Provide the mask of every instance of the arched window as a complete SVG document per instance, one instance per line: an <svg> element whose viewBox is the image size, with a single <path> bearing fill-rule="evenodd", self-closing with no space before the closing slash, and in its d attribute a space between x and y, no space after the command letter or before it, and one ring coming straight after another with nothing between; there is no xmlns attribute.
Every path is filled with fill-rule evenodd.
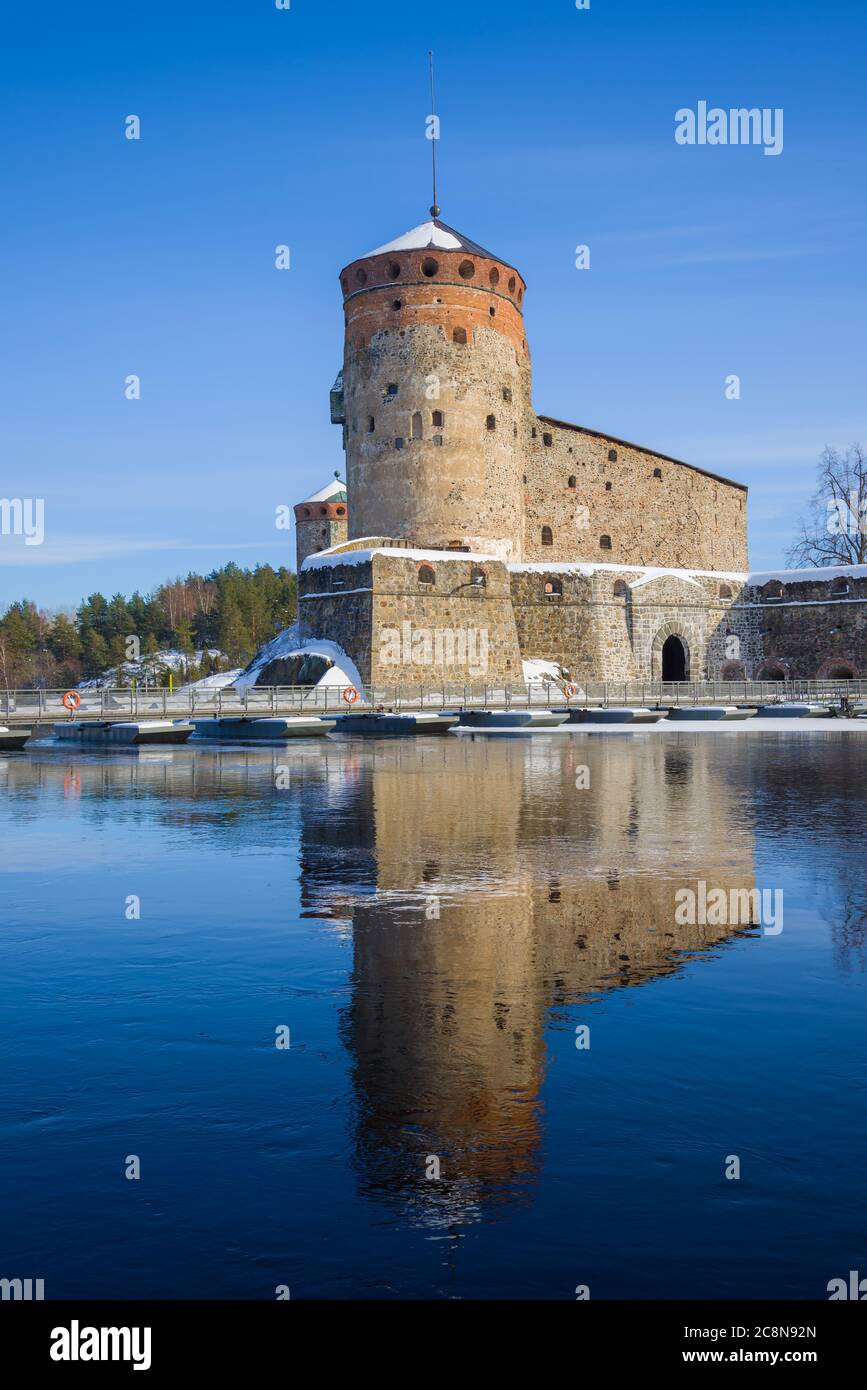
<svg viewBox="0 0 867 1390"><path fill-rule="evenodd" d="M851 592L851 587L849 581L844 578L839 578L834 581L831 592L832 598L840 598L849 596Z"/></svg>
<svg viewBox="0 0 867 1390"><path fill-rule="evenodd" d="M423 436L423 431L422 416L420 412L416 412L412 414L411 427L411 438L414 440L420 440Z"/></svg>
<svg viewBox="0 0 867 1390"><path fill-rule="evenodd" d="M439 410L432 411L432 424L434 428L442 428L444 425L444 413Z"/></svg>
<svg viewBox="0 0 867 1390"><path fill-rule="evenodd" d="M473 587L481 588L486 586L486 572L478 566L474 566L471 571L470 581Z"/></svg>
<svg viewBox="0 0 867 1390"><path fill-rule="evenodd" d="M628 598L629 594L629 587L625 580L620 579L615 582L613 592L614 596L620 598Z"/></svg>
<svg viewBox="0 0 867 1390"><path fill-rule="evenodd" d="M762 591L763 597L768 601L779 601L783 599L785 592L783 584L779 581L774 581L767 582Z"/></svg>
<svg viewBox="0 0 867 1390"><path fill-rule="evenodd" d="M607 550L612 550L612 545L611 536L602 534L599 539L600 549Z"/></svg>
<svg viewBox="0 0 867 1390"><path fill-rule="evenodd" d="M545 578L544 585L544 594L546 601L561 599L563 595L563 589L562 580L558 577L550 576Z"/></svg>
<svg viewBox="0 0 867 1390"><path fill-rule="evenodd" d="M662 479L662 469L658 467L653 470L653 477L657 479Z"/></svg>
<svg viewBox="0 0 867 1390"><path fill-rule="evenodd" d="M568 480L568 484L569 488L573 489L577 487L577 478L575 475L571 475Z"/></svg>
<svg viewBox="0 0 867 1390"><path fill-rule="evenodd" d="M553 546L553 535L551 527L547 526L543 526L541 529L541 544L544 546Z"/></svg>
<svg viewBox="0 0 867 1390"><path fill-rule="evenodd" d="M421 565L418 571L418 583L422 585L435 585L435 571L430 565Z"/></svg>
<svg viewBox="0 0 867 1390"><path fill-rule="evenodd" d="M617 450L612 448L608 452L608 461L612 462L616 462L618 457Z"/></svg>
<svg viewBox="0 0 867 1390"><path fill-rule="evenodd" d="M720 599L732 599L732 588L727 584L721 584L719 590L719 595Z"/></svg>
<svg viewBox="0 0 867 1390"><path fill-rule="evenodd" d="M496 428L496 416L492 414L487 416L486 421L486 427L488 431L494 431Z"/></svg>
<svg viewBox="0 0 867 1390"><path fill-rule="evenodd" d="M467 345L467 329L460 327L456 327L453 331L453 343L460 345Z"/></svg>
<svg viewBox="0 0 867 1390"><path fill-rule="evenodd" d="M730 682L735 681L743 681L746 677L745 669L742 662L738 660L729 660L723 663L720 672L720 677L722 681Z"/></svg>

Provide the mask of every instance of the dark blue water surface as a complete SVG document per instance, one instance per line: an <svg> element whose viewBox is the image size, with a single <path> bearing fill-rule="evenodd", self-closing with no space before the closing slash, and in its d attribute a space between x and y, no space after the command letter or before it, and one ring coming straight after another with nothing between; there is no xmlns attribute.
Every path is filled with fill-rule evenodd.
<svg viewBox="0 0 867 1390"><path fill-rule="evenodd" d="M295 743L286 749L178 749L106 754L49 749L0 757L2 1076L0 1277L44 1277L47 1297L273 1298L281 1284L296 1298L510 1297L571 1299L582 1284L596 1297L825 1297L828 1280L867 1266L864 1169L867 1134L867 872L865 866L867 743L855 733L655 732L638 735ZM674 893L701 880L714 888L782 889L785 927L774 936L757 925L678 925ZM140 1158L140 1180L124 1176L129 1155ZM575 1048L579 1026L589 1025L590 1049ZM291 1029L291 1048L274 1046L281 1025ZM126 917L131 895L141 898L140 919ZM736 1156L741 1179L724 1176Z"/></svg>

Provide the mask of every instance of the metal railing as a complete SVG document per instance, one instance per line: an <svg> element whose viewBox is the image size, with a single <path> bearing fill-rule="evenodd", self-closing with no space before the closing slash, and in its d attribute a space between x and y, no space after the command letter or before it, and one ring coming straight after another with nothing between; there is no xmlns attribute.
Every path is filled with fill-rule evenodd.
<svg viewBox="0 0 867 1390"><path fill-rule="evenodd" d="M72 718L88 720L139 720L151 718L193 719L210 717L324 714L382 707L389 710L522 707L638 705L757 704L792 701L805 701L829 704L867 700L867 680L645 682L587 682L568 698L561 685L544 683L497 685L455 683L401 684L369 689L351 706L343 699L344 686L288 687L252 687L245 690L183 688L177 691L113 688L78 691L82 705L72 713L63 706L64 690L0 690L0 722L8 724L44 723Z"/></svg>

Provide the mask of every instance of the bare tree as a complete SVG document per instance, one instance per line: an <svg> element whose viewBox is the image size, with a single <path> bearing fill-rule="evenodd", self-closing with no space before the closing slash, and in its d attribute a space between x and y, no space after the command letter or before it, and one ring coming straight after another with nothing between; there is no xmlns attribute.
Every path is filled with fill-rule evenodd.
<svg viewBox="0 0 867 1390"><path fill-rule="evenodd" d="M842 453L830 447L824 450L818 470L818 485L809 505L808 516L799 520L799 537L788 552L787 559L791 565L821 566L861 564L867 563L867 459L861 446L855 443Z"/></svg>

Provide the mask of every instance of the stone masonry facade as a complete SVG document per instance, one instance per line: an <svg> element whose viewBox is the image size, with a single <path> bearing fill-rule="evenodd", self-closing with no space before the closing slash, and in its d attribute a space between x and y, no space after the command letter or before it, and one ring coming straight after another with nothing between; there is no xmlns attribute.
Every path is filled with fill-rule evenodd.
<svg viewBox="0 0 867 1390"><path fill-rule="evenodd" d="M591 681L658 681L665 678L663 648L670 637L683 648L684 680L841 679L867 676L867 575L840 569L783 582L771 576L604 565L507 565L493 557L407 551L379 539L377 550L340 550L306 563L300 577L300 610L305 633L338 641L359 668L365 683L381 688L402 684L520 685L523 659L541 658L558 664L575 684Z"/></svg>
<svg viewBox="0 0 867 1390"><path fill-rule="evenodd" d="M351 263L341 273L345 322L345 358L331 397L331 417L341 427L346 458L346 504L298 507L299 613L303 633L339 643L374 688L410 683L523 684L523 659L557 662L571 681L833 678L867 675L867 568L757 575L747 572L747 489L737 482L604 433L536 414L533 407L530 351L522 316L526 282L516 269L436 220Z"/></svg>

